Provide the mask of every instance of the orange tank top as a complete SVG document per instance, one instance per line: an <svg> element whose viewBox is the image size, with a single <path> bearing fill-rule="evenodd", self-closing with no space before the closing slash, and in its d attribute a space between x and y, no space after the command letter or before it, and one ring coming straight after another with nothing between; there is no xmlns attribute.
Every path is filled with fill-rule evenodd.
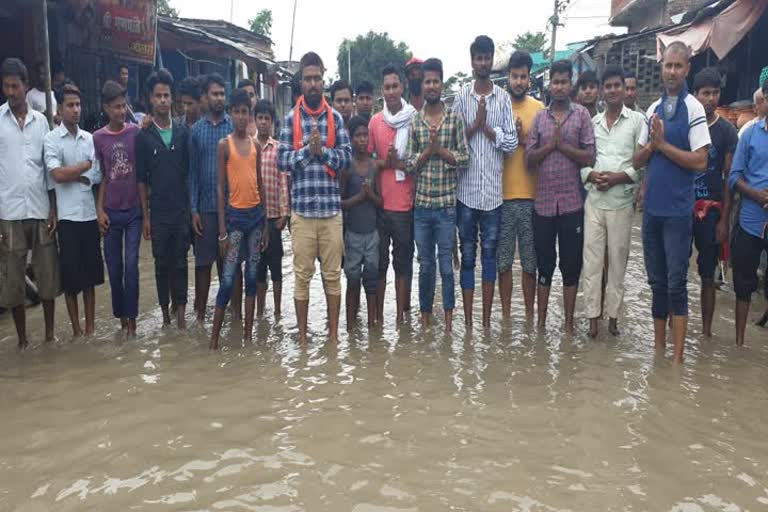
<svg viewBox="0 0 768 512"><path fill-rule="evenodd" d="M229 202L230 206L240 209L244 209L256 207L260 204L260 195L258 187L257 170L257 162L258 154L254 143L251 142L249 155L245 157L241 156L237 150L232 134L227 137L229 152L229 156L227 162L227 174L229 189Z"/></svg>

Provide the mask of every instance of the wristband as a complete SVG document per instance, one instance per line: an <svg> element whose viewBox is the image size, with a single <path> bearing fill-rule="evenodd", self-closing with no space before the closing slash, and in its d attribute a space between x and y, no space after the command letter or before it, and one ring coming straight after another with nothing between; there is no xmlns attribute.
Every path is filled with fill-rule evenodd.
<svg viewBox="0 0 768 512"><path fill-rule="evenodd" d="M222 242L227 240L228 238L228 234L224 234L223 237L221 236L218 237L219 242Z"/></svg>

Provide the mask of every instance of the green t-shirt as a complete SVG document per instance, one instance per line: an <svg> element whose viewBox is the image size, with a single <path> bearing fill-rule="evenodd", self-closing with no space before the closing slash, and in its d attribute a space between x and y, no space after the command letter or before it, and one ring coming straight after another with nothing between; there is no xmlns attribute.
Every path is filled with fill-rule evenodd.
<svg viewBox="0 0 768 512"><path fill-rule="evenodd" d="M172 138L172 125L165 129L163 129L156 125L156 127L166 147L170 147L171 142Z"/></svg>

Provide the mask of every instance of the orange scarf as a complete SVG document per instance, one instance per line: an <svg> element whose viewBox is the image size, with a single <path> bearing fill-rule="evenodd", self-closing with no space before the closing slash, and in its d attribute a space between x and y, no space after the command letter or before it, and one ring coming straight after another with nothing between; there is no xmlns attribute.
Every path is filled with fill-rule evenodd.
<svg viewBox="0 0 768 512"><path fill-rule="evenodd" d="M323 96L320 104L317 109L313 110L306 103L303 95L298 100L294 110L293 123L293 142L294 150L298 151L304 147L303 138L303 126L301 112L302 107L305 112L316 120L324 112L326 112L328 124L326 148L331 149L335 147L336 136L335 131L335 122L332 110ZM326 165L324 170L331 178L335 178L336 172Z"/></svg>

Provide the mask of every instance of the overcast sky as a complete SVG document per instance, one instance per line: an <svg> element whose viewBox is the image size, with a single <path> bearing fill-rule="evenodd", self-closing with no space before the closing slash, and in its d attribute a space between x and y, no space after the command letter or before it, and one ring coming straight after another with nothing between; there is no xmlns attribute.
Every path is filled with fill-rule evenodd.
<svg viewBox="0 0 768 512"><path fill-rule="evenodd" d="M498 45L528 30L535 32L547 30L547 20L552 15L553 0L485 0L463 3L432 0L390 0L386 1L344 0L319 1L298 0L294 40L293 57L297 61L306 51L316 51L323 59L329 72L329 79L335 78L337 69L336 58L339 44L345 38L353 38L368 31L387 32L396 42L404 41L418 58L437 57L443 59L446 77L461 71L470 72L469 46L476 35L489 35ZM572 0L563 20L566 26L558 31L557 45L560 50L566 43L584 40L602 34L621 31L607 24L611 0ZM271 9L273 13L272 36L276 58L287 61L289 56L293 0L232 0L234 4L234 23L243 26L263 8ZM230 0L170 0L171 5L179 10L182 17L230 20Z"/></svg>

